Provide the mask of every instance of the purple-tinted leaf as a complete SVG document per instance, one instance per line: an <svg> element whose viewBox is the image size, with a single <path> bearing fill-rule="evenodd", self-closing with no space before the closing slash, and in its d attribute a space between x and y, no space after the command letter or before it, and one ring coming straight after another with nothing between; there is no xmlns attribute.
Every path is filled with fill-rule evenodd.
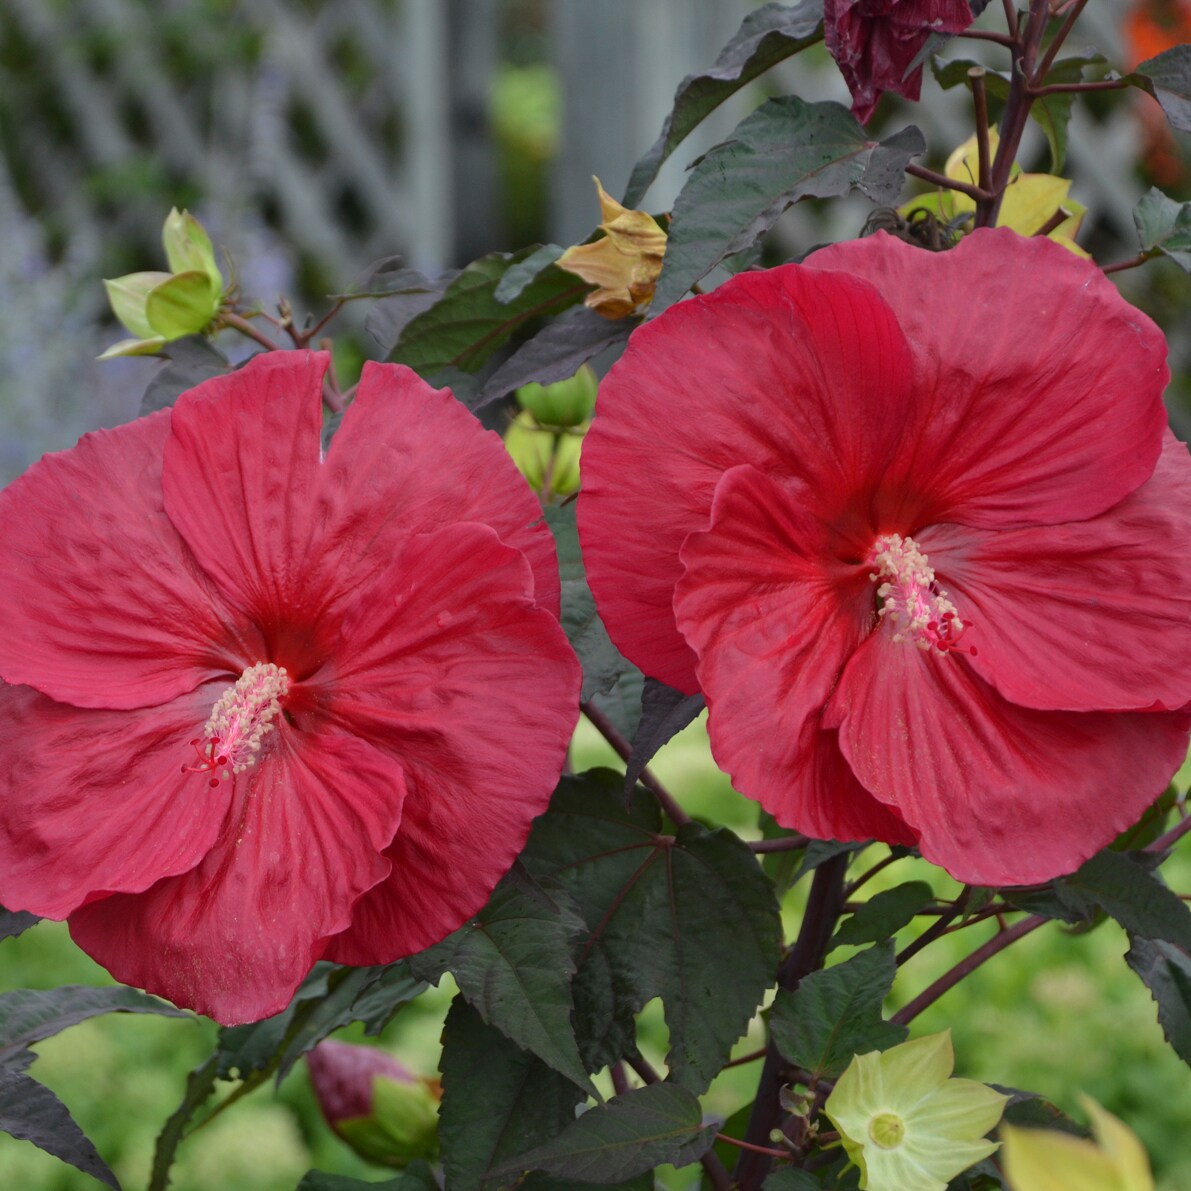
<svg viewBox="0 0 1191 1191"><path fill-rule="evenodd" d="M167 361L150 380L141 402L140 415L144 415L172 405L179 395L212 377L229 371L231 366L227 358L202 335L192 335L165 344L156 354Z"/></svg>
<svg viewBox="0 0 1191 1191"><path fill-rule="evenodd" d="M652 678L646 678L643 686L641 714L626 769L626 791L630 790L659 749L675 735L693 721L706 705L701 694L688 696Z"/></svg>
<svg viewBox="0 0 1191 1191"><path fill-rule="evenodd" d="M1191 1064L1191 958L1186 951L1170 943L1131 936L1131 945L1125 960L1148 987L1157 1005L1159 1021L1167 1041L1184 1062Z"/></svg>
<svg viewBox="0 0 1191 1191"><path fill-rule="evenodd" d="M0 908L0 940L17 936L41 920L37 915L24 911L10 911Z"/></svg>
<svg viewBox="0 0 1191 1191"><path fill-rule="evenodd" d="M1142 63L1124 80L1146 91L1158 101L1172 127L1181 132L1191 131L1191 44L1180 44Z"/></svg>

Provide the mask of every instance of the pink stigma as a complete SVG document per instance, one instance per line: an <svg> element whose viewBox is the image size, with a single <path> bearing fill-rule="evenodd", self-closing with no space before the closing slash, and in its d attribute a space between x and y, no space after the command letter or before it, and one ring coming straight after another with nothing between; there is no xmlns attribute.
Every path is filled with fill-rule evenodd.
<svg viewBox="0 0 1191 1191"><path fill-rule="evenodd" d="M942 654L958 652L976 656L975 646L961 646L959 642L970 623L962 620L946 592L939 587L927 556L921 552L912 538L891 534L878 537L866 561L874 570L869 579L878 583L879 617L892 627L894 642L911 641L923 651L935 650Z"/></svg>
<svg viewBox="0 0 1191 1191"><path fill-rule="evenodd" d="M289 678L285 669L272 663L258 663L245 670L235 684L228 688L213 707L202 737L190 741L198 756L196 765L182 767L182 773L211 773L209 785L214 788L230 775L245 771L259 760L263 740L274 728L273 722L281 711L281 700L289 691Z"/></svg>

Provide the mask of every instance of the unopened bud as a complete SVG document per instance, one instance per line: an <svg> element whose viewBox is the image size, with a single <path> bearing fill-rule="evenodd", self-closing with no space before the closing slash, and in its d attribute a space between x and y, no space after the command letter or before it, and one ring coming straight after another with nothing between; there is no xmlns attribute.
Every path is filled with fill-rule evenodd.
<svg viewBox="0 0 1191 1191"><path fill-rule="evenodd" d="M590 419L593 414L599 381L591 366L585 364L569 379L546 385L532 382L518 389L516 395L521 408L530 412L541 426L574 427Z"/></svg>
<svg viewBox="0 0 1191 1191"><path fill-rule="evenodd" d="M578 490L580 479L580 455L583 437L590 426L587 422L568 428L542 427L528 411L523 411L514 420L505 434L506 449L531 487L548 499L552 496L566 496Z"/></svg>

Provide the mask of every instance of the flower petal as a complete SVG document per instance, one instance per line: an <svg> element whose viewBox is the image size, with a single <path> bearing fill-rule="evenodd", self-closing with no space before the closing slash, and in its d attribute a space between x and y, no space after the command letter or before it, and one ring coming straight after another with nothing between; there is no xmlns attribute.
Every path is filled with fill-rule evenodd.
<svg viewBox="0 0 1191 1191"><path fill-rule="evenodd" d="M229 600L266 626L278 620L281 609L290 622L317 607L323 592L309 581L306 553L314 528L314 497L319 471L322 379L330 360L325 353L271 352L255 356L237 372L213 378L182 395L172 409L171 433L165 443L162 483L167 513L203 568Z"/></svg>
<svg viewBox="0 0 1191 1191"><path fill-rule="evenodd" d="M5 610L5 630L0 636L0 676L9 683L31 685L50 697L80 707L136 708L163 703L194 689L214 672L237 669L236 660L252 649L256 634L229 610L200 570L162 508L161 453L171 417L164 411L119 427L85 435L73 450L47 456L0 493L0 602Z"/></svg>
<svg viewBox="0 0 1191 1191"><path fill-rule="evenodd" d="M405 536L465 521L489 524L506 544L522 552L531 564L538 602L559 616L560 585L554 542L538 503L495 433L483 430L473 415L446 390L433 389L408 368L369 362L326 458L320 482L317 517L324 528L319 541L320 565L334 575L342 558L359 554L385 530ZM360 575L353 569L349 591L359 584ZM384 562L384 551L373 551L374 557Z"/></svg>
<svg viewBox="0 0 1191 1191"><path fill-rule="evenodd" d="M341 657L325 693L329 714L343 727L390 750L400 759L409 790L401 828L388 851L393 873L358 904L349 931L331 943L327 955L339 963L386 963L437 941L478 911L523 846L533 819L545 810L558 779L578 713L580 668L555 617L536 603L532 571L521 553L504 545L491 526L463 522L401 542L388 570L344 615Z"/></svg>
<svg viewBox="0 0 1191 1191"><path fill-rule="evenodd" d="M914 1144L940 1152L960 1141L980 1142L1000 1120L1009 1097L982 1083L968 1079L949 1079L930 1096L913 1108L911 1120Z"/></svg>
<svg viewBox="0 0 1191 1191"><path fill-rule="evenodd" d="M139 893L160 879L193 869L211 847L229 807L229 792L225 787L211 788L207 777L182 771L195 757L189 742L200 733L216 697L209 686L185 695L164 706L134 711L84 710L54 702L26 687L0 686L0 750L6 761L0 772L0 903L12 909L25 909L60 920L89 899L113 892Z"/></svg>
<svg viewBox="0 0 1191 1191"><path fill-rule="evenodd" d="M992 886L1042 882L1071 871L1136 820L1156 798L1186 754L1191 715L1182 712L1140 713L1079 713L1031 710L1009 703L970 669L964 658L925 652L879 629L855 653L827 710L826 723L839 726L841 748L862 784L919 830L922 855L964 882Z"/></svg>
<svg viewBox="0 0 1191 1191"><path fill-rule="evenodd" d="M789 493L750 465L727 470L716 489L709 529L688 535L681 551L685 572L675 588L675 612L680 630L698 656L697 676L710 708L709 727L713 753L740 792L758 800L781 824L820 838L914 843L916 836L856 782L839 753L834 733L822 731L821 714L845 662L869 630L875 597L867 567L842 563L827 548L829 530Z"/></svg>
<svg viewBox="0 0 1191 1191"><path fill-rule="evenodd" d="M381 854L399 825L405 789L399 763L362 740L325 733L296 733L287 726L274 751L253 769L235 779L235 802L215 843L197 869L162 881L140 895L117 895L93 902L70 916L73 939L122 982L142 987L229 1025L254 1020L279 1012L324 949L327 937L347 927L359 896L389 874L389 861Z"/></svg>
<svg viewBox="0 0 1191 1191"><path fill-rule="evenodd" d="M807 259L810 266L852 271L875 285L896 316L912 348L918 393L895 469L890 470L885 497L889 513L910 512L918 521L901 532L946 520L986 528L1087 519L1110 508L1150 477L1158 458L1166 424L1162 393L1169 378L1164 337L1148 318L1125 301L1099 269L1043 237L1022 238L1005 228L970 233L953 251L929 254L884 234L823 249Z"/></svg>
<svg viewBox="0 0 1191 1191"><path fill-rule="evenodd" d="M944 525L924 530L918 537L943 587L955 598L963 618L974 622L963 638L978 648L969 665L1011 702L1027 707L1072 710L1175 710L1191 701L1191 596L1187 561L1191 556L1191 526L1185 512L1191 505L1191 463L1186 448L1169 434L1154 477L1111 510L1087 521L991 532Z"/></svg>
<svg viewBox="0 0 1191 1191"><path fill-rule="evenodd" d="M771 476L804 480L825 516L838 516L851 490L873 483L885 470L910 406L910 360L904 339L888 309L871 288L856 278L790 266L763 273L742 274L708 295L683 302L635 332L624 355L601 385L594 424L584 443L578 518L588 577L602 617L618 647L647 673L689 693L696 689L693 655L673 623L672 596L681 572L679 549L689 533L705 528L718 478L729 468L749 462Z"/></svg>

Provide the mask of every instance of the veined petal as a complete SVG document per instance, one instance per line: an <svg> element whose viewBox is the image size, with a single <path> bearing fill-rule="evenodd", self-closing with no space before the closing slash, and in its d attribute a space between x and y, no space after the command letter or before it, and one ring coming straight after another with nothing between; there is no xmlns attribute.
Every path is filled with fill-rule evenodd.
<svg viewBox="0 0 1191 1191"><path fill-rule="evenodd" d="M359 897L388 875L390 864L382 853L399 825L405 789L399 763L362 740L326 733L306 734L285 727L276 749L256 767L236 777L235 800L218 838L197 869L161 881L140 895L114 895L81 908L69 917L74 940L122 982L142 987L228 1024L257 1020L281 1010L325 947L327 937L346 928Z"/></svg>
<svg viewBox="0 0 1191 1191"><path fill-rule="evenodd" d="M729 469L717 485L709 529L688 535L681 552L685 571L675 589L675 615L685 639L698 655L697 676L710 708L709 729L714 756L740 792L758 800L780 823L819 838L913 843L916 836L857 783L840 756L834 733L822 730L821 713L846 661L871 628L874 598L868 567L841 562L829 551L830 530L782 487L749 465Z"/></svg>
<svg viewBox="0 0 1191 1191"><path fill-rule="evenodd" d="M505 545L490 526L464 522L406 540L398 546L389 566L344 614L339 664L326 689L327 712L337 724L399 756L409 790L401 829L387 851L393 872L355 907L350 930L331 942L327 956L341 963L385 963L436 942L479 910L523 846L533 819L547 808L578 716L579 665L555 617L537 604L531 567L521 553Z"/></svg>
<svg viewBox="0 0 1191 1191"><path fill-rule="evenodd" d="M1168 430L1162 456L1152 478L1115 507L1091 520L990 532L945 525L927 528L919 536L943 587L959 600L960 613L973 625L964 635L978 651L968 664L1008 700L1025 707L1079 711L1177 709L1191 701L1191 528L1185 512L1191 507L1191 462L1186 449Z"/></svg>
<svg viewBox="0 0 1191 1191"><path fill-rule="evenodd" d="M228 600L266 626L276 621L282 608L290 621L317 614L323 593L310 580L306 556L313 529L314 496L319 472L322 379L330 360L325 353L269 352L253 357L240 371L211 379L182 395L173 407L170 436L165 440L162 482L167 514L202 566Z"/></svg>
<svg viewBox="0 0 1191 1191"><path fill-rule="evenodd" d="M645 672L689 693L696 689L693 655L674 624L672 592L681 574L679 550L688 534L705 528L719 476L732 467L749 462L774 478L803 480L824 518L840 515L853 492L865 489L884 473L910 407L910 357L901 332L885 304L867 284L849 276L790 266L759 274L740 275L708 295L683 302L635 332L624 355L601 385L594 424L583 446L583 483L578 515L587 572L602 617L618 647Z"/></svg>
<svg viewBox="0 0 1191 1191"><path fill-rule="evenodd" d="M486 431L447 389L434 390L407 367L367 362L357 392L334 438L322 470L315 518L323 528L316 544L320 564L333 577L343 558L359 555L385 533L407 536L466 521L490 525L505 543L523 553L532 567L536 597L543 607L559 615L560 584L553 538L542 517L541 507L495 433ZM356 563L344 594L350 595L361 579ZM379 568L387 562L385 550L372 550Z"/></svg>
<svg viewBox="0 0 1191 1191"><path fill-rule="evenodd" d="M211 848L228 810L229 791L182 769L195 760L190 741L200 734L214 697L207 686L184 695L164 706L130 711L84 710L54 702L26 687L0 685L0 751L6 760L0 771L0 903L12 909L25 909L60 920L87 901L112 892L140 893L158 880L191 870Z"/></svg>
<svg viewBox="0 0 1191 1191"><path fill-rule="evenodd" d="M1164 787L1186 754L1191 715L1183 712L1127 713L1080 713L1032 710L1007 702L959 657L924 651L878 630L861 646L847 666L825 717L828 724L839 726L841 748L862 784L919 830L921 854L964 882L992 886L1037 883L1068 873L1138 819Z"/></svg>
<svg viewBox="0 0 1191 1191"><path fill-rule="evenodd" d="M50 697L79 707L136 708L165 703L199 686L214 673L235 669L240 658L255 647L255 631L231 610L202 573L162 507L161 450L169 432L170 414L164 411L116 428L85 435L73 450L47 456L0 493L0 602L5 610L5 629L0 635L0 674L7 683L30 685Z"/></svg>
<svg viewBox="0 0 1191 1191"><path fill-rule="evenodd" d="M1110 509L1152 475L1167 424L1161 397L1169 377L1164 336L1146 316L1123 300L1101 270L1041 236L1024 239L1006 229L987 229L968 234L952 252L926 253L883 234L822 249L807 260L812 267L850 270L873 284L892 309L913 350L917 396L895 467L890 470L878 509L889 518L910 519L909 533L927 524L949 521L985 528L1082 520Z"/></svg>

